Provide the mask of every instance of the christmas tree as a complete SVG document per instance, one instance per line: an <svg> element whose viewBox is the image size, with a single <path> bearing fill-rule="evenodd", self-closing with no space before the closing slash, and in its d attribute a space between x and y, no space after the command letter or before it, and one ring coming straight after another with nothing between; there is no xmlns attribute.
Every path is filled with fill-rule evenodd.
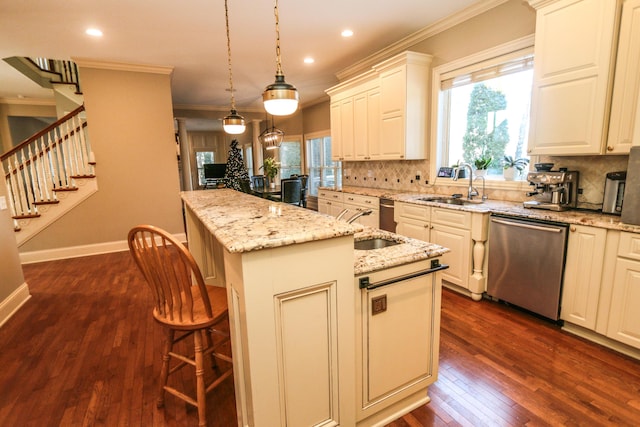
<svg viewBox="0 0 640 427"><path fill-rule="evenodd" d="M226 184L227 188L232 188L238 191L242 191L241 182L243 180L249 180L249 177L247 169L244 164L241 151L238 147L238 141L234 139L231 143L231 147L229 151L225 176Z"/></svg>

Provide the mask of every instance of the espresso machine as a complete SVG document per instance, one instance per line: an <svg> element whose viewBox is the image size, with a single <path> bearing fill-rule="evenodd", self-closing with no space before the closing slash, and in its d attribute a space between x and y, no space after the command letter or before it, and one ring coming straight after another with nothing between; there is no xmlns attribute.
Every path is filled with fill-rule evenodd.
<svg viewBox="0 0 640 427"><path fill-rule="evenodd" d="M555 211L563 211L569 209L576 208L577 204L577 197L579 173L576 171L568 171L561 167L559 171L554 171L549 170L530 172L526 175L530 185L535 187L535 191L527 192L527 196L533 197L534 200L526 201L523 204L525 208L545 209Z"/></svg>

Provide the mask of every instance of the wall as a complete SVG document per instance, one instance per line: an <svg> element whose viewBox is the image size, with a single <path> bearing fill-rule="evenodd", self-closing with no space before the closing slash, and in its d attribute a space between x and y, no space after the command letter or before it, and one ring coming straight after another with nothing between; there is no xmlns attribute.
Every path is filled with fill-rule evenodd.
<svg viewBox="0 0 640 427"><path fill-rule="evenodd" d="M157 225L173 233L184 233L179 189L179 179L172 107L170 69L165 68L96 63L86 60L76 60L80 68L81 81L84 93L90 143L97 161L96 172L99 190L80 205L21 247L21 253L72 247L80 248L80 252L95 251L94 247L114 242L123 250L129 228L141 223Z"/></svg>
<svg viewBox="0 0 640 427"><path fill-rule="evenodd" d="M29 298L29 291L28 286L24 279L17 247L11 214L9 209L0 210L0 249L0 294L0 326ZM0 197L7 197L6 186L0 184Z"/></svg>
<svg viewBox="0 0 640 427"><path fill-rule="evenodd" d="M4 153L12 148L12 136L10 130L8 116L27 117L57 117L55 103L51 100L16 100L4 103L0 103L0 153Z"/></svg>
<svg viewBox="0 0 640 427"><path fill-rule="evenodd" d="M320 102L304 108L302 112L302 123L305 134L316 132L330 130L330 102L328 96L326 101Z"/></svg>

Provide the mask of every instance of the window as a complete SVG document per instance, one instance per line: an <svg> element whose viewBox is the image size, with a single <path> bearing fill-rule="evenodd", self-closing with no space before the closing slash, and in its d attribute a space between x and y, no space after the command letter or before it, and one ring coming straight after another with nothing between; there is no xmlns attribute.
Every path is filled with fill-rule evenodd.
<svg viewBox="0 0 640 427"><path fill-rule="evenodd" d="M301 161L302 157L301 148L301 141L299 140L293 140L283 141L279 149L280 171L280 176L283 178L287 178L294 174L301 175L302 171Z"/></svg>
<svg viewBox="0 0 640 427"><path fill-rule="evenodd" d="M531 47L513 49L509 44L494 50L438 67L434 72L439 93L437 110L437 167L446 166L454 166L461 162L468 163L476 169L476 161L485 158L493 159L487 170L487 179L503 180L503 156L510 156L515 159L527 157L526 153L533 72L533 51ZM483 56L490 56L486 60Z"/></svg>
<svg viewBox="0 0 640 427"><path fill-rule="evenodd" d="M319 186L327 186L331 187L342 184L342 179L341 162L334 162L331 158L331 138L328 131L307 135L306 141L307 155L307 160L309 179L309 194L317 197Z"/></svg>
<svg viewBox="0 0 640 427"><path fill-rule="evenodd" d="M243 156L248 173L250 177L254 175L253 168L253 159L252 146L250 144L243 146L243 151L244 155Z"/></svg>
<svg viewBox="0 0 640 427"><path fill-rule="evenodd" d="M206 182L205 179L204 168L204 164L215 163L214 158L214 152L208 151L197 151L195 154L196 159L196 163L198 178L198 183L200 186L204 186Z"/></svg>

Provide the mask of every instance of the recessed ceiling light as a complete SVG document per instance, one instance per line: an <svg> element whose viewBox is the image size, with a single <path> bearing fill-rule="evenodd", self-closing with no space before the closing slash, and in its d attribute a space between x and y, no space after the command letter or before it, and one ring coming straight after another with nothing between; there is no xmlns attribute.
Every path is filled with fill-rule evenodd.
<svg viewBox="0 0 640 427"><path fill-rule="evenodd" d="M304 63L309 64L311 64L315 62L314 58L310 57L306 57L305 59L304 57Z"/></svg>
<svg viewBox="0 0 640 427"><path fill-rule="evenodd" d="M350 37L354 35L353 31L349 29L346 29L341 32L342 37Z"/></svg>
<svg viewBox="0 0 640 427"><path fill-rule="evenodd" d="M88 28L85 33L90 36L96 37L100 37L104 35L103 34L102 31L96 28Z"/></svg>

